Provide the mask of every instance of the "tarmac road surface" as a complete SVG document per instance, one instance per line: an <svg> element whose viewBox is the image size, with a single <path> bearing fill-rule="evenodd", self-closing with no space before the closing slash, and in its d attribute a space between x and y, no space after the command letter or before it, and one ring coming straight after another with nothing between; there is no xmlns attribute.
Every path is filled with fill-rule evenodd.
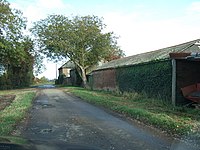
<svg viewBox="0 0 200 150"><path fill-rule="evenodd" d="M33 107L30 111L30 115L27 121L22 124L19 128L23 137L27 139L39 150L60 150L71 149L76 150L81 149L90 150L88 149L119 150L162 150L173 149L175 150L198 149L177 140L165 135L159 131L145 126L136 122L132 121L114 113L112 113L104 109L91 105L68 93L65 93L61 90L52 88L50 89L41 89L39 94L35 99Z"/></svg>

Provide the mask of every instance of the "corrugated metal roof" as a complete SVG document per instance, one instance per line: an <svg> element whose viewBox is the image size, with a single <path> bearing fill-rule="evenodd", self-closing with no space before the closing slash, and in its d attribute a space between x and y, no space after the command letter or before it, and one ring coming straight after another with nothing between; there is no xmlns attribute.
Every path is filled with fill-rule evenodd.
<svg viewBox="0 0 200 150"><path fill-rule="evenodd" d="M125 66L128 66L141 63L149 62L149 61L165 59L170 58L169 55L169 53L176 52L174 53L189 52L200 52L200 49L197 44L194 43L200 42L200 39L198 39L196 40L181 44L169 47L157 50L145 53L143 53L127 57L122 58L120 59L114 60L104 64L103 65L98 67L96 70L101 70L105 69L114 68Z"/></svg>

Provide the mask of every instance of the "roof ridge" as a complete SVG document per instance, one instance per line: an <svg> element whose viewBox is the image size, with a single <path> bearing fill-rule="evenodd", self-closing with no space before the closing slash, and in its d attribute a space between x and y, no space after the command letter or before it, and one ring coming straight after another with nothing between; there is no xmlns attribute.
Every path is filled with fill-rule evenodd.
<svg viewBox="0 0 200 150"><path fill-rule="evenodd" d="M193 40L188 42L181 43L176 45L170 46L164 48L156 49L158 50L153 50L148 52L144 52L129 56L121 58L120 59L122 59L129 58L135 56L142 55L143 54L147 54L159 51L165 49L176 47L180 47L179 46L191 43L192 45L192 42L197 42L199 40L200 42L200 39L195 39L197 40ZM118 59L114 59L116 60L111 60L114 61L120 60Z"/></svg>
<svg viewBox="0 0 200 150"><path fill-rule="evenodd" d="M133 55L110 61L110 62L105 63L101 66L100 66L95 70L100 70L105 69L128 65L141 63L143 62L147 62L152 60L161 59L166 59L168 57L169 53L174 51L179 52L186 51L191 47L198 41L200 41L200 39L195 39L197 40L191 40L193 41L186 42L171 46L155 50L147 52L145 52Z"/></svg>
<svg viewBox="0 0 200 150"><path fill-rule="evenodd" d="M57 69L61 69L64 68L68 65L67 69L68 68L74 68L75 66L73 61L69 60L66 62L59 68ZM71 63L71 64L70 65L70 63Z"/></svg>
<svg viewBox="0 0 200 150"><path fill-rule="evenodd" d="M158 51L165 49L171 48L178 47L182 45L190 44L191 42L191 44L196 42L199 41L200 41L200 39L195 39L197 40L194 40L187 42L182 43L171 46L170 46L163 48L158 49L146 52L141 53L134 55L129 56L127 57L136 56L137 55L150 53Z"/></svg>

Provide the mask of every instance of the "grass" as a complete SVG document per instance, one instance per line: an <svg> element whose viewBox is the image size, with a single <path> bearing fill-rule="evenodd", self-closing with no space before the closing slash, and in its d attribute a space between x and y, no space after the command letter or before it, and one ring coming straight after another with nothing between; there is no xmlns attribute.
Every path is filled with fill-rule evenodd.
<svg viewBox="0 0 200 150"><path fill-rule="evenodd" d="M163 130L169 133L180 135L184 135L193 134L200 135L200 110L190 108L178 107L174 107L166 102L155 99L149 98L144 94L133 93L129 93L119 94L107 92L99 91L93 91L80 88L70 87L66 90L88 102L98 105L103 106L119 113L121 113L140 121L146 124L154 126Z"/></svg>
<svg viewBox="0 0 200 150"><path fill-rule="evenodd" d="M20 137L10 136L3 136L1 137L0 135L0 142L7 143L8 143L8 142L17 144L24 145L28 143L28 140L24 139Z"/></svg>
<svg viewBox="0 0 200 150"><path fill-rule="evenodd" d="M26 116L27 111L32 105L32 101L35 95L35 91L25 90L12 90L6 91L6 90L4 91L0 91L0 95L4 95L11 94L16 95L16 96L12 103L0 112L0 136L10 136L11 132L15 129L16 125Z"/></svg>

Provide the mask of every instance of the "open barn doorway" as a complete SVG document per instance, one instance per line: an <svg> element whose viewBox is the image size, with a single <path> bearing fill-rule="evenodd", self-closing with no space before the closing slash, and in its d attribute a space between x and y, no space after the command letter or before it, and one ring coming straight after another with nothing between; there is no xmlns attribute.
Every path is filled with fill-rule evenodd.
<svg viewBox="0 0 200 150"><path fill-rule="evenodd" d="M172 61L173 67L172 65L173 69L172 78L173 78L172 83L172 102L173 100L176 106L177 105L183 105L194 102L196 102L191 99L187 97L190 96L199 97L199 104L200 102L200 54L198 53L179 53L181 54L177 54L176 56L171 54ZM194 94L195 92L195 96Z"/></svg>

